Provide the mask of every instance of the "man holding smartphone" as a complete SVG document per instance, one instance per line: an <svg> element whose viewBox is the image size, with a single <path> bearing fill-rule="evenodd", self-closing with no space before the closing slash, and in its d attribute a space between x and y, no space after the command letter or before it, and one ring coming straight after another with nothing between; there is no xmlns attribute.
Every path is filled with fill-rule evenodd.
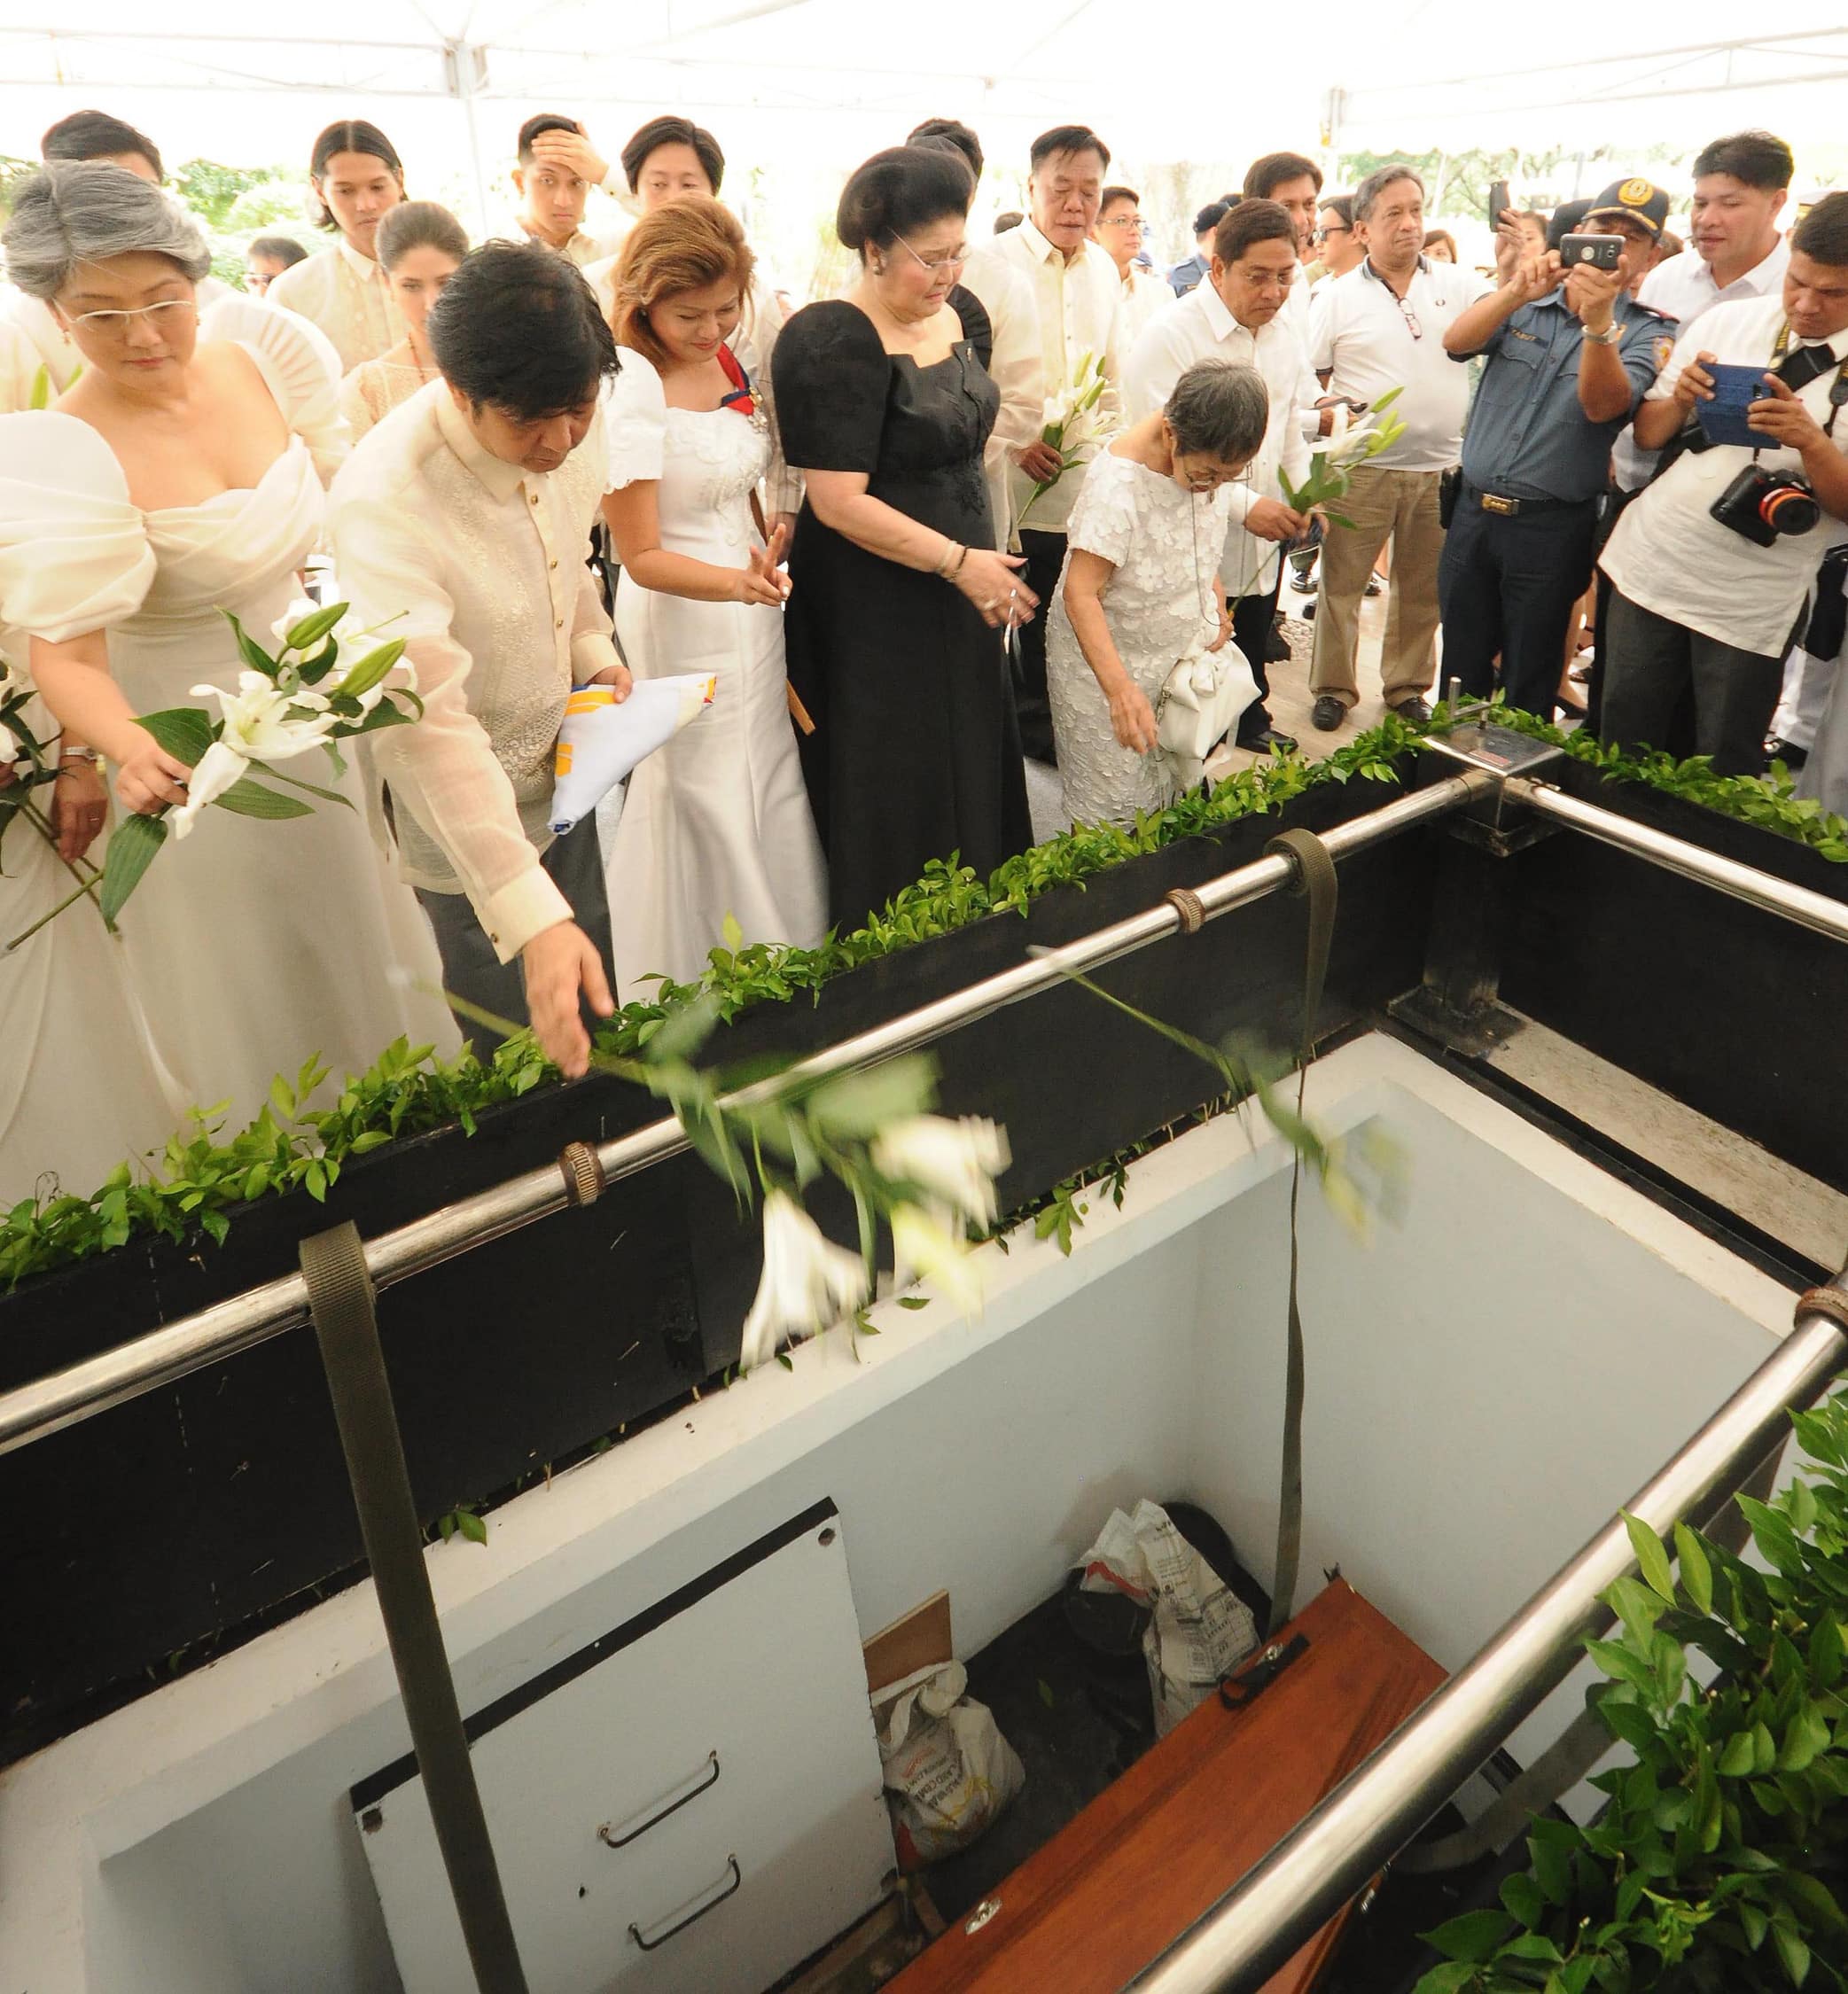
<svg viewBox="0 0 1848 1994"><path fill-rule="evenodd" d="M1444 334L1445 349L1456 361L1488 355L1462 450L1461 483L1439 567L1446 677L1456 676L1471 697L1492 692L1498 651L1508 703L1551 720L1571 609L1591 580L1596 502L1608 480L1610 448L1672 349L1669 321L1628 295L1636 270L1651 253L1667 214L1667 195L1645 179L1631 178L1607 189L1594 203L1581 230L1556 250L1524 256L1499 288L1462 312ZM1613 268L1576 260L1581 235L1618 238Z"/></svg>
<svg viewBox="0 0 1848 1994"><path fill-rule="evenodd" d="M1613 744L1662 745L1677 706L1691 689L1696 720L1695 752L1712 757L1716 774L1758 773L1787 652L1822 554L1848 536L1848 425L1836 420L1848 399L1848 193L1821 199L1790 234L1788 267L1776 293L1716 304L1678 339L1672 358L1636 418L1637 443L1654 450L1681 436L1684 450L1623 512L1602 560L1611 584L1601 736ZM1763 392L1746 407L1743 431L1754 444L1710 440L1700 420L1727 367L1756 370Z"/></svg>

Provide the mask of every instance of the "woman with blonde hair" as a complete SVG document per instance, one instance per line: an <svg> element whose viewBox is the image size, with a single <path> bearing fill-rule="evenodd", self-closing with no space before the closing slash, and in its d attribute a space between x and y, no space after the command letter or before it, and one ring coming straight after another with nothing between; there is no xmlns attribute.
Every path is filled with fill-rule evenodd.
<svg viewBox="0 0 1848 1994"><path fill-rule="evenodd" d="M619 643L635 678L711 672L718 682L710 710L635 770L607 859L615 958L629 998L657 974L690 981L734 923L745 942L815 943L826 924L823 861L791 729L783 646L783 529L767 535L759 488L772 454L772 425L765 383L752 380L732 353L755 262L737 220L714 199L691 195L645 214L628 238L615 274L612 322L621 365L609 398L610 488L603 505L622 568L614 608Z"/></svg>

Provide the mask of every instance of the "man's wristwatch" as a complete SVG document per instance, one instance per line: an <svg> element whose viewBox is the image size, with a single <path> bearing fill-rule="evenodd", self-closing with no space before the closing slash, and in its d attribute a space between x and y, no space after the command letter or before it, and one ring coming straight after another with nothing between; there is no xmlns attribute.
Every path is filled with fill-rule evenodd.
<svg viewBox="0 0 1848 1994"><path fill-rule="evenodd" d="M1595 332L1587 329L1583 331L1583 339L1587 342L1607 347L1617 346L1622 338L1622 326L1615 322L1603 332Z"/></svg>

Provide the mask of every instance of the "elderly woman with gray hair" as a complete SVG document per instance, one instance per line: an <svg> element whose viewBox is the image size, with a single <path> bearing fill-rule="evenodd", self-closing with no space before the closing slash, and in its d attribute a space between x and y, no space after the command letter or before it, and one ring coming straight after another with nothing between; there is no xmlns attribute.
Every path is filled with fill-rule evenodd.
<svg viewBox="0 0 1848 1994"><path fill-rule="evenodd" d="M1069 555L1047 627L1049 691L1065 810L1074 822L1132 822L1137 812L1164 808L1179 792L1177 771L1157 744L1156 701L1175 663L1192 650L1220 650L1232 634L1215 565L1228 530L1230 492L1263 442L1269 406L1265 381L1253 367L1209 359L1182 373L1163 409L1118 435L1090 463L1069 523Z"/></svg>
<svg viewBox="0 0 1848 1994"><path fill-rule="evenodd" d="M12 281L44 302L82 357L82 370L53 409L0 417L0 624L30 638L25 665L65 736L106 759L121 809L157 815L184 800L190 771L135 716L184 705L219 713L218 697L238 692L243 663L228 611L261 643L285 616L323 524L324 483L347 448L335 401L336 363L324 338L295 316L235 296L212 307L202 326L196 295L210 258L198 225L157 189L109 164L54 164L19 189L4 238ZM359 810L328 805L296 819L259 825L215 811L152 867L123 922L122 960L153 1043L187 1100L224 1104L236 1125L260 1110L272 1075L318 1053L335 1073L363 1071L400 1032L453 1043L440 1004L399 987L394 962L435 978L426 929L408 891L386 881ZM33 1039L7 1036L17 1060L37 1063Z"/></svg>

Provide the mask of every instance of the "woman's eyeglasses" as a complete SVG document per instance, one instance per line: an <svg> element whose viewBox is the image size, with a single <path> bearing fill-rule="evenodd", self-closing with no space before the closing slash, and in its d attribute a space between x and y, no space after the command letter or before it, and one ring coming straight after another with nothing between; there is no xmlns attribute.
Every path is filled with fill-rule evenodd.
<svg viewBox="0 0 1848 1994"><path fill-rule="evenodd" d="M70 316L70 325L88 327L94 334L108 337L125 337L136 318L146 318L163 331L181 322L166 315L188 314L196 310L194 300L168 300L139 308L103 309Z"/></svg>
<svg viewBox="0 0 1848 1994"><path fill-rule="evenodd" d="M970 254L970 247L965 242L947 256L938 258L927 258L916 250L902 236L895 235L895 239L900 242L920 265L933 275L960 268L967 261Z"/></svg>

